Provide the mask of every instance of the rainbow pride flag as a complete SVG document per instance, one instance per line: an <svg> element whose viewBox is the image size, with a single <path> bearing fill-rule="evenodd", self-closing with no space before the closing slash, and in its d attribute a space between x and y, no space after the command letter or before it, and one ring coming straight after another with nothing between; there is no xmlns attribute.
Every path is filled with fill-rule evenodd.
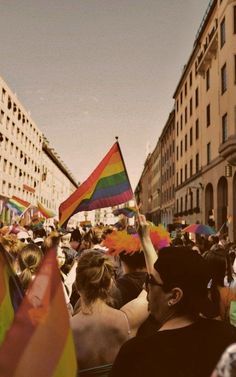
<svg viewBox="0 0 236 377"><path fill-rule="evenodd" d="M48 209L45 207L39 202L37 204L38 209L43 216L44 217L47 219L55 217L55 213L52 210Z"/></svg>
<svg viewBox="0 0 236 377"><path fill-rule="evenodd" d="M6 206L14 211L17 215L21 215L26 209L30 207L31 204L30 203L19 198L15 196L12 196L12 198L10 198L6 204Z"/></svg>
<svg viewBox="0 0 236 377"><path fill-rule="evenodd" d="M16 312L23 298L23 291L20 285L20 283L17 277L14 273L8 260L7 253L0 243L0 344L2 344L6 334L12 323Z"/></svg>
<svg viewBox="0 0 236 377"><path fill-rule="evenodd" d="M0 349L0 375L6 377L66 377L64 376L76 377L77 373L77 364L74 343L70 327L68 310L66 306L60 275L57 263L55 250L51 249L46 255L36 276L28 290L16 314L11 327L7 333L4 341Z"/></svg>
<svg viewBox="0 0 236 377"><path fill-rule="evenodd" d="M100 208L111 207L128 201L133 198L133 193L127 174L122 156L118 142L116 142L87 180L65 201L59 206L59 225L61 226L67 222L71 216L81 211L88 211Z"/></svg>
<svg viewBox="0 0 236 377"><path fill-rule="evenodd" d="M137 209L134 207L124 207L122 208L121 208L113 210L113 214L114 216L118 216L122 214L127 217L130 218L131 218L137 214Z"/></svg>

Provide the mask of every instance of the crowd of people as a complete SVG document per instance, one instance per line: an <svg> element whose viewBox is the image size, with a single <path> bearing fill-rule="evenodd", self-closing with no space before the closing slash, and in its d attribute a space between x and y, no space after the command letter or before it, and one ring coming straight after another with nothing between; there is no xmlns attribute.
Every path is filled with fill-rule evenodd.
<svg viewBox="0 0 236 377"><path fill-rule="evenodd" d="M66 304L70 315L80 376L99 376L124 377L128 376L195 377L232 377L236 375L236 262L234 245L228 242L221 236L200 237L194 242L185 234L178 234L176 238L171 240L170 245L159 250L155 250L149 234L149 225L144 216L139 215L137 227L98 226L91 228L78 228L68 231L52 228L45 230L43 226L33 229L27 229L17 225L0 228L0 242L9 256L10 261L24 292L28 290L47 251L54 247L56 252ZM140 249L129 253L125 246L116 249L116 243L123 231L127 233L126 241L128 246L129 237L139 237L141 241ZM106 241L108 236L114 238L112 251Z"/></svg>

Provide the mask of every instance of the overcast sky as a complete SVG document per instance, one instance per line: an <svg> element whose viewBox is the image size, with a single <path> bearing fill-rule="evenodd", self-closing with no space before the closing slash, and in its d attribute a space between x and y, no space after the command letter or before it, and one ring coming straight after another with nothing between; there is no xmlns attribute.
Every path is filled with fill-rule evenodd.
<svg viewBox="0 0 236 377"><path fill-rule="evenodd" d="M120 144L132 185L134 189L140 177L147 152L153 150L174 103L172 97L180 77L183 67L191 53L194 39L210 0L4 0L0 4L0 74L32 116L33 120L46 136L78 181L83 182L90 174L107 152L115 141L115 136L119 136Z"/></svg>

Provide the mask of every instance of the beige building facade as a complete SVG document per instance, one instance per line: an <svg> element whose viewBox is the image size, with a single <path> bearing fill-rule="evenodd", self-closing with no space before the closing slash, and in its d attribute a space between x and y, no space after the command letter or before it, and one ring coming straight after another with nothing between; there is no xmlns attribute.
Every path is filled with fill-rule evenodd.
<svg viewBox="0 0 236 377"><path fill-rule="evenodd" d="M166 226L173 223L174 216L175 210L175 111L173 110L169 115L168 119L164 127L160 137L160 149L161 171L161 223Z"/></svg>
<svg viewBox="0 0 236 377"><path fill-rule="evenodd" d="M227 223L230 239L236 239L236 199L235 195L236 189L236 53L236 1L228 0L214 0L210 3L196 38L193 50L174 94L176 117L176 213L185 223L199 222L214 225L217 230L226 228Z"/></svg>
<svg viewBox="0 0 236 377"><path fill-rule="evenodd" d="M51 209L58 213L59 204L64 200L77 188L77 184L74 178L62 162L57 154L49 145L42 132L34 122L29 113L23 106L16 96L8 86L4 80L0 76L0 209L2 209L5 201L13 195L31 203L32 205L36 205L38 200L46 207Z"/></svg>

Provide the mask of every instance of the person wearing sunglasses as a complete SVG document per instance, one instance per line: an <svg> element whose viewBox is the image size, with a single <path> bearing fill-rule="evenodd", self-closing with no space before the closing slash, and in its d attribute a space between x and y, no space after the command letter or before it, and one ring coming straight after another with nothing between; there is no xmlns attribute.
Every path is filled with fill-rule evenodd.
<svg viewBox="0 0 236 377"><path fill-rule="evenodd" d="M33 242L31 237L30 236L27 231L20 231L19 233L18 231L17 238L17 239L21 241L23 243L28 244Z"/></svg>
<svg viewBox="0 0 236 377"><path fill-rule="evenodd" d="M126 342L122 347L113 365L110 377L128 377L133 376L137 377L152 376L171 377L209 377L223 351L227 346L236 341L236 329L229 324L211 319L203 318L202 315L209 304L207 287L210 277L206 262L196 251L188 247L167 247L158 251L158 257L151 267L150 261L155 259L148 232L140 231L146 259L148 263L148 273L146 283L149 310L158 325L158 329L151 335L144 337L137 337ZM145 221L141 219L141 229L146 227Z"/></svg>

